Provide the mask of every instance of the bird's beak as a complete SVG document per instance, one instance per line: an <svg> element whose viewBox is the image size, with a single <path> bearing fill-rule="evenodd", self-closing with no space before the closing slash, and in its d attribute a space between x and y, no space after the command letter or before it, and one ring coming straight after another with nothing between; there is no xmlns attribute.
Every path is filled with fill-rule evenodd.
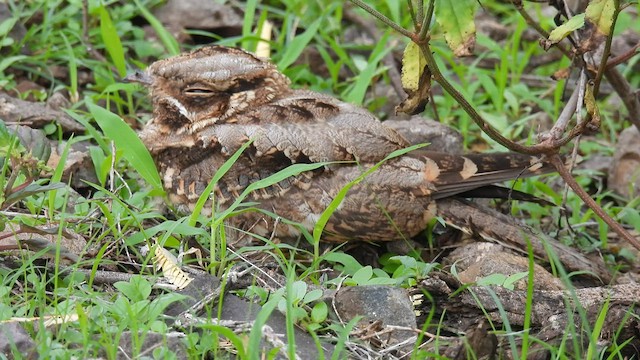
<svg viewBox="0 0 640 360"><path fill-rule="evenodd" d="M150 85L153 83L153 79L151 75L150 75L146 72L138 70L137 70L132 73L129 74L123 78L123 81L129 83L139 83L146 86Z"/></svg>

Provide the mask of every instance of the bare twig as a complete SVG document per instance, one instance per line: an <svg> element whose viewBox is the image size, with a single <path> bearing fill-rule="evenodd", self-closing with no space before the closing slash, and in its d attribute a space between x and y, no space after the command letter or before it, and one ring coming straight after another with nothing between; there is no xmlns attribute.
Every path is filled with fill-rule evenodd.
<svg viewBox="0 0 640 360"><path fill-rule="evenodd" d="M425 41L427 38L427 32L429 29L429 25L431 24L432 16L433 18L434 6L435 0L429 0L426 16L424 16L418 37L419 41Z"/></svg>
<svg viewBox="0 0 640 360"><path fill-rule="evenodd" d="M575 180L569 171L565 167L563 161L559 155L550 155L549 160L564 180L572 189L594 213L598 216L617 234L626 240L637 249L640 249L640 241L634 237L628 232L617 222L606 213Z"/></svg>
<svg viewBox="0 0 640 360"><path fill-rule="evenodd" d="M405 36L412 39L415 35L407 30L403 28L390 19L385 16L376 10L372 8L361 0L350 0L351 2L360 7L364 10L384 23L388 26Z"/></svg>
<svg viewBox="0 0 640 360"><path fill-rule="evenodd" d="M636 55L636 54L640 48L640 43L638 43L626 52L622 54L608 60L607 65L606 64L607 69L614 67L627 61Z"/></svg>
<svg viewBox="0 0 640 360"><path fill-rule="evenodd" d="M584 98L584 92L586 80L586 77L582 71L579 83L580 85L575 88L571 96L568 100L551 130L545 134L541 134L539 137L539 142L550 141L556 141L560 139L566 130L569 122L575 113L579 103L581 104L581 98Z"/></svg>

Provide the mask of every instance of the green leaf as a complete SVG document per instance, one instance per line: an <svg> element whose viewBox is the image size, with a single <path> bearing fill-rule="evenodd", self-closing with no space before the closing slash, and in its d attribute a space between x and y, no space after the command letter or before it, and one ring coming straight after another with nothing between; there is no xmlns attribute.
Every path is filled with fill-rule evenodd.
<svg viewBox="0 0 640 360"><path fill-rule="evenodd" d="M245 143L228 159L225 162L216 172L214 176L202 193L199 198L190 216L189 225L194 226L196 223L200 214L214 187L221 178L228 172L231 167L254 140L250 140Z"/></svg>
<svg viewBox="0 0 640 360"><path fill-rule="evenodd" d="M163 193L161 180L152 158L145 146L128 124L125 123L120 117L97 105L87 102L87 106L96 121L107 137L114 141L116 147L123 151L123 156L140 175L156 190Z"/></svg>
<svg viewBox="0 0 640 360"><path fill-rule="evenodd" d="M585 11L586 19L595 25L599 32L607 36L609 35L613 25L615 10L615 0L591 0Z"/></svg>
<svg viewBox="0 0 640 360"><path fill-rule="evenodd" d="M314 289L305 294L305 295L303 299L303 303L306 304L316 301L322 297L323 293L324 292L320 289Z"/></svg>
<svg viewBox="0 0 640 360"><path fill-rule="evenodd" d="M556 44L566 37L574 31L583 27L585 22L585 14L578 14L563 24L559 26L550 33L548 39L552 44Z"/></svg>
<svg viewBox="0 0 640 360"><path fill-rule="evenodd" d="M324 162L322 163L300 164L294 164L271 175L265 178L250 184L236 199L220 216L221 220L225 218L238 207L249 194L254 191L271 186L279 182L307 171L310 171L332 164L331 162Z"/></svg>
<svg viewBox="0 0 640 360"><path fill-rule="evenodd" d="M249 335L248 349L254 349L251 353L249 359L259 359L258 353L255 349L261 349L260 345L263 334L261 328L265 325L271 314L275 309L280 300L284 297L281 292L275 292L270 298L268 302L264 304L254 320L253 326Z"/></svg>
<svg viewBox="0 0 640 360"><path fill-rule="evenodd" d="M354 274L353 273L352 279L356 284L361 285L367 284L368 282L371 278L373 274L373 272L372 267L368 265L368 266L363 267L360 269Z"/></svg>
<svg viewBox="0 0 640 360"><path fill-rule="evenodd" d="M296 281L292 283L291 288L291 293L290 295L292 300L296 303L302 300L304 297L307 291L308 285L303 281Z"/></svg>
<svg viewBox="0 0 640 360"><path fill-rule="evenodd" d="M347 274L353 274L361 268L363 267L357 260L350 255L344 253L338 252L332 252L322 256L325 261L338 263L342 265L343 267L342 271Z"/></svg>
<svg viewBox="0 0 640 360"><path fill-rule="evenodd" d="M501 286L503 285L507 278L507 276L503 274L499 274L495 273L497 274L492 274L482 278L477 281L477 285L484 286L494 285Z"/></svg>
<svg viewBox="0 0 640 360"><path fill-rule="evenodd" d="M51 182L54 183L61 181L64 170L64 164L66 163L71 145L71 141L69 141L64 148L61 155L57 165L51 178ZM54 213L55 205L55 200L57 191L51 191L48 195L48 203L50 215Z"/></svg>
<svg viewBox="0 0 640 360"><path fill-rule="evenodd" d="M242 42L241 47L249 51L255 51L257 42L249 39L253 34L252 32L254 21L257 4L258 0L248 0L244 5L244 16L242 30L242 36L244 40Z"/></svg>
<svg viewBox="0 0 640 360"><path fill-rule="evenodd" d="M126 65L123 47L116 29L108 12L104 6L99 7L100 17L100 27L101 35L107 51L120 76L123 77L126 75Z"/></svg>
<svg viewBox="0 0 640 360"><path fill-rule="evenodd" d="M3 37L9 34L10 31L12 30L19 18L17 17L12 17L5 20L0 23L0 37Z"/></svg>
<svg viewBox="0 0 640 360"><path fill-rule="evenodd" d="M447 43L456 56L470 56L475 45L475 25L474 21L477 4L477 0L435 0L435 11L436 21L442 29Z"/></svg>
<svg viewBox="0 0 640 360"><path fill-rule="evenodd" d="M324 302L317 302L313 307L311 311L310 317L313 322L318 323L325 321L328 315L328 307L326 303Z"/></svg>
<svg viewBox="0 0 640 360"><path fill-rule="evenodd" d="M390 258L390 260L399 262L401 264L405 266L406 268L411 269L417 269L418 265L417 264L417 260L414 258L410 256L402 255L398 255L400 256L394 256Z"/></svg>
<svg viewBox="0 0 640 360"><path fill-rule="evenodd" d="M129 282L121 281L115 283L114 286L124 294L127 298L133 302L138 302L144 300L148 298L151 292L151 286L149 282L139 275L134 275Z"/></svg>
<svg viewBox="0 0 640 360"><path fill-rule="evenodd" d="M132 246L142 242L154 236L160 232L166 232L170 234L177 234L185 236L205 236L209 233L204 228L192 226L184 223L185 218L178 221L166 220L157 225L139 232L134 233L132 236L128 237L125 243L128 246Z"/></svg>
<svg viewBox="0 0 640 360"><path fill-rule="evenodd" d="M27 56L21 55L16 55L18 56L13 56L5 57L1 60L0 61L0 72L2 72L7 68L13 64L15 62L17 62L27 58Z"/></svg>
<svg viewBox="0 0 640 360"><path fill-rule="evenodd" d="M46 185L41 185L34 183L29 184L29 185L22 189L12 193L6 198L5 203L14 203L30 196L36 194L59 189L65 187L65 184L57 182Z"/></svg>
<svg viewBox="0 0 640 360"><path fill-rule="evenodd" d="M511 290L514 290L515 286L513 285L520 280L528 277L528 271L524 271L526 272L521 272L510 275L506 278L502 285L504 287Z"/></svg>

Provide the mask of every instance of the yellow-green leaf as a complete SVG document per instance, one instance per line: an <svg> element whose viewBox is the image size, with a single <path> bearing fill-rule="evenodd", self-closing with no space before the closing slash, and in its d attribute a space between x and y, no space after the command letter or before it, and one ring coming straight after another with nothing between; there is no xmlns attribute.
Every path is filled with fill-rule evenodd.
<svg viewBox="0 0 640 360"><path fill-rule="evenodd" d="M594 24L600 33L604 34L605 36L609 35L613 24L615 9L615 0L592 0L587 7L585 11L586 19Z"/></svg>
<svg viewBox="0 0 640 360"><path fill-rule="evenodd" d="M552 31L551 32L548 39L553 44L557 43L566 37L574 31L583 27L585 20L585 14L580 14L573 17L569 20L563 24Z"/></svg>
<svg viewBox="0 0 640 360"><path fill-rule="evenodd" d="M410 41L405 49L402 60L402 85L405 90L416 91L419 87L419 80L426 64L425 58L418 45L411 41Z"/></svg>
<svg viewBox="0 0 640 360"><path fill-rule="evenodd" d="M435 10L436 20L444 33L445 40L456 56L471 56L475 43L475 27L474 18L477 6L477 0L436 0L435 5Z"/></svg>

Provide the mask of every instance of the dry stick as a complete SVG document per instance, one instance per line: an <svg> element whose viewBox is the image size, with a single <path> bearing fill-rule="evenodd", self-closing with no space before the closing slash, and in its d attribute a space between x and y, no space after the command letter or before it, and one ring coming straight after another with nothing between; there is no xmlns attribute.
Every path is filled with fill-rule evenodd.
<svg viewBox="0 0 640 360"><path fill-rule="evenodd" d="M608 225L620 236L624 238L636 248L640 250L640 241L632 236L618 223L605 212L575 180L569 171L565 168L562 160L559 155L556 154L549 156L549 160L564 180L583 201L591 209Z"/></svg>
<svg viewBox="0 0 640 360"><path fill-rule="evenodd" d="M586 81L583 76L581 76L579 85L574 90L566 105L565 105L552 129L545 134L541 134L539 137L539 141L556 141L560 139L565 132L568 125L573 116L576 111L580 98L584 96L584 84Z"/></svg>
<svg viewBox="0 0 640 360"><path fill-rule="evenodd" d="M637 51L640 50L640 43L637 43L636 45L631 48L626 52L616 57L609 59L606 65L607 69L614 67L627 61L632 57L635 56Z"/></svg>
<svg viewBox="0 0 640 360"><path fill-rule="evenodd" d="M409 31L403 28L387 17L371 7L365 3L361 0L350 0L350 1L370 14L396 31L409 38L413 39L415 35Z"/></svg>

